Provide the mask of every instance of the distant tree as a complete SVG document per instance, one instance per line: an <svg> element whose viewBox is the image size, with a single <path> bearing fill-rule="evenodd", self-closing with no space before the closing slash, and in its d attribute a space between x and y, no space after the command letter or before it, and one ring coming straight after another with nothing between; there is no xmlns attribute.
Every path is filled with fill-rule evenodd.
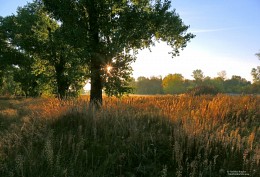
<svg viewBox="0 0 260 177"><path fill-rule="evenodd" d="M164 93L169 94L177 94L184 93L186 91L184 83L184 77L180 74L170 74L165 77L164 77L162 82L163 88Z"/></svg>
<svg viewBox="0 0 260 177"><path fill-rule="evenodd" d="M196 87L196 82L195 84L194 80L185 79L184 82L185 91L186 89L187 91L195 87Z"/></svg>
<svg viewBox="0 0 260 177"><path fill-rule="evenodd" d="M257 68L252 68L251 73L251 74L253 78L253 84L249 87L248 88L248 92L251 93L258 93L259 95L260 91L260 66L255 67ZM256 55L260 61L260 53L256 53Z"/></svg>
<svg viewBox="0 0 260 177"><path fill-rule="evenodd" d="M137 79L136 86L136 93L139 94L161 94L163 93L162 82L162 78L158 77L154 77L148 78L144 77L140 77Z"/></svg>
<svg viewBox="0 0 260 177"><path fill-rule="evenodd" d="M149 82L148 84L149 80L149 79L143 76L139 76L141 77L138 77L136 83L136 87L135 89L137 94L148 94L148 88Z"/></svg>
<svg viewBox="0 0 260 177"><path fill-rule="evenodd" d="M225 70L224 70L222 71L221 71L217 73L218 77L222 79L223 81L227 79L227 74Z"/></svg>
<svg viewBox="0 0 260 177"><path fill-rule="evenodd" d="M251 74L253 78L253 82L256 83L260 82L260 66L257 66L257 68L253 68L251 71Z"/></svg>
<svg viewBox="0 0 260 177"><path fill-rule="evenodd" d="M195 96L204 95L215 95L219 92L218 91L214 86L210 85L200 85L202 86L197 86L189 90L188 89L188 93Z"/></svg>
<svg viewBox="0 0 260 177"><path fill-rule="evenodd" d="M135 78L134 77L130 77L128 84L131 89L131 93L135 94L136 93L137 83Z"/></svg>
<svg viewBox="0 0 260 177"><path fill-rule="evenodd" d="M260 66L255 67L257 68L252 68L251 73L251 74L253 78L253 82L256 83L260 83ZM260 61L260 53L256 53L256 55Z"/></svg>
<svg viewBox="0 0 260 177"><path fill-rule="evenodd" d="M260 61L260 53L256 53L255 55L259 58Z"/></svg>
<svg viewBox="0 0 260 177"><path fill-rule="evenodd" d="M107 86L111 87L116 86L112 89L105 89L108 91L112 90L114 94L126 91L127 88L122 89L118 92L114 91L118 85L123 85L119 83L130 77L123 78L121 74L118 79L113 78L111 82L116 84L104 84L106 80L103 79L105 69L107 65L112 65L118 61L126 61L127 65L135 60L135 55L137 50L149 47L159 40L167 42L173 49L172 54L174 56L179 54L179 49L183 49L194 35L186 33L188 26L184 25L180 17L174 10L170 10L171 2L167 0L163 1L146 0L142 1L131 0L125 1L109 0L90 0L86 1L80 0L66 0L62 1L44 0L37 0L43 3L48 11L52 13L52 17L59 21L64 28L66 28L67 38L74 47L80 47L82 50L82 57L85 61L90 69L91 88L90 97L90 102L102 104L102 89ZM123 70L132 69L121 65L118 69Z"/></svg>
<svg viewBox="0 0 260 177"><path fill-rule="evenodd" d="M223 93L224 91L224 81L225 77L216 77L211 80L211 85L215 87L215 88L218 92Z"/></svg>
<svg viewBox="0 0 260 177"><path fill-rule="evenodd" d="M192 72L192 76L195 80L196 84L199 85L201 84L205 77L202 71L203 70L197 69Z"/></svg>
<svg viewBox="0 0 260 177"><path fill-rule="evenodd" d="M254 83L245 87L244 92L250 94L260 94L260 84L258 83Z"/></svg>
<svg viewBox="0 0 260 177"><path fill-rule="evenodd" d="M211 77L207 76L203 78L203 84L207 84L210 85L211 83L211 79L212 81Z"/></svg>
<svg viewBox="0 0 260 177"><path fill-rule="evenodd" d="M251 84L250 82L240 76L233 75L231 79L229 79L224 82L225 92L230 93L242 93L244 92L246 87Z"/></svg>
<svg viewBox="0 0 260 177"><path fill-rule="evenodd" d="M162 79L161 77L151 77L150 80L150 84L151 82L150 87L150 93L153 94L163 94Z"/></svg>
<svg viewBox="0 0 260 177"><path fill-rule="evenodd" d="M214 89L214 92L221 93L219 92L224 92L224 81L222 77L219 77L211 78L208 76L204 78L203 83L199 86L207 86L211 88L212 89Z"/></svg>

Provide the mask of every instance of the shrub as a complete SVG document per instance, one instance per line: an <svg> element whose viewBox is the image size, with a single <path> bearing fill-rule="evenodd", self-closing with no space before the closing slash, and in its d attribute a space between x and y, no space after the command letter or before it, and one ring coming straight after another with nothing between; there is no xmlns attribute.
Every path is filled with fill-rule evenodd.
<svg viewBox="0 0 260 177"><path fill-rule="evenodd" d="M193 88L188 91L188 93L195 96L204 95L217 95L215 94L219 93L218 89L213 86L205 85L201 86L198 86Z"/></svg>

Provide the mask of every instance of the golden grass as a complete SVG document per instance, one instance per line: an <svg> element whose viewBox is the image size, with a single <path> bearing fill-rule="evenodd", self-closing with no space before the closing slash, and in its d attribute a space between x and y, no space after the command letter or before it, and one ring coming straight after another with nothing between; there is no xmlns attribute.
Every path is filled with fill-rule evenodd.
<svg viewBox="0 0 260 177"><path fill-rule="evenodd" d="M0 173L10 176L122 176L218 176L228 171L237 170L244 171L252 176L260 175L260 98L255 96L229 96L225 95L209 96L193 96L187 95L173 96L167 95L165 96L127 96L120 99L105 97L102 107L98 110L88 105L89 97L85 96L78 99L62 101L52 98L45 98L13 100L0 100L0 119L5 122L0 130ZM8 122L8 117L17 120Z"/></svg>

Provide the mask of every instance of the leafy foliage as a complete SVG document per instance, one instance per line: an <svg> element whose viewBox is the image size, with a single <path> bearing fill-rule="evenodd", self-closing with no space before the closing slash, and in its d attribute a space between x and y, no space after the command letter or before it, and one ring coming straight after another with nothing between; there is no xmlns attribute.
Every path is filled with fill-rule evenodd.
<svg viewBox="0 0 260 177"><path fill-rule="evenodd" d="M114 96L121 97L123 94L132 92L132 88L130 87L129 83L131 79L132 70L131 66L132 58L130 55L119 55L115 58L113 58L112 62L102 67L104 72L103 77L104 89L105 93L109 96Z"/></svg>
<svg viewBox="0 0 260 177"><path fill-rule="evenodd" d="M205 77L201 69L197 69L192 72L192 77L195 79L196 83L197 86L201 85L201 84Z"/></svg>
<svg viewBox="0 0 260 177"><path fill-rule="evenodd" d="M218 93L243 94L241 93L252 94L256 94L260 93L260 88L258 82L251 84L251 82L240 76L233 75L231 79L227 79L225 75L226 75L223 70L218 77L212 78L203 76L203 80L192 80L186 79L180 74L174 73L176 74L169 74L166 76L159 82L159 78L158 82L154 82L150 79L144 77L140 77L131 85L134 85L137 94L172 94L191 93L196 95L205 94L212 94L214 95ZM153 89L157 87L159 89ZM203 71L199 70L201 73ZM160 90L160 88L164 90Z"/></svg>
<svg viewBox="0 0 260 177"><path fill-rule="evenodd" d="M135 56L137 49L142 49L154 45L155 40L166 41L172 48L172 55L175 56L179 54L179 50L185 48L188 41L195 36L190 33L186 33L188 26L184 25L177 13L170 10L171 1L152 1L148 0L142 1L131 1L103 0L97 1L93 0L87 1L75 1L71 0L61 1L42 0L40 1L56 20L60 21L65 30L71 45L75 48L81 48L84 60L90 68L91 90L91 100L94 101L102 102L102 91L103 87L109 87L104 90L110 95L118 95L129 90L124 83L127 81L129 73L129 64L135 60ZM122 71L120 77L110 77L104 81L104 66L114 63L124 63L124 60L127 60L125 69L128 71L124 71L126 76L122 77Z"/></svg>
<svg viewBox="0 0 260 177"><path fill-rule="evenodd" d="M92 0L88 1L75 1L71 0L61 1L37 0L17 10L17 15L12 15L1 19L1 39L0 43L1 47L1 59L4 67L7 65L17 65L16 73L21 76L16 77L16 82L20 83L22 89L25 95L36 96L47 93L55 93L62 99L69 91L78 92L82 87L87 79L91 79L91 99L102 103L102 89L110 96L114 95L120 96L131 91L128 82L132 71L130 65L135 59L138 49L148 48L157 41L163 41L168 43L172 48L172 56L178 55L181 48L182 50L194 35L186 32L188 28L182 21L178 14L174 10L170 10L171 1L152 1L148 0L142 1L128 1L106 0L96 1ZM105 67L110 64L113 69L108 73Z"/></svg>
<svg viewBox="0 0 260 177"><path fill-rule="evenodd" d="M206 94L212 95L216 95L219 91L213 86L205 85L203 86L198 86L189 90L188 93L194 95L194 96L203 95L208 95Z"/></svg>
<svg viewBox="0 0 260 177"><path fill-rule="evenodd" d="M135 88L135 93L140 94L161 94L163 93L162 82L162 78L158 77L144 78L146 77L139 77L137 80L137 82Z"/></svg>
<svg viewBox="0 0 260 177"><path fill-rule="evenodd" d="M184 84L184 77L180 74L170 74L168 75L164 78L162 83L163 87L164 93L169 94L178 94L183 93L185 89Z"/></svg>
<svg viewBox="0 0 260 177"><path fill-rule="evenodd" d="M17 10L17 15L13 15L1 19L1 33L4 37L6 51L1 52L3 57L2 58L5 62L5 67L8 65L16 65L15 80L22 85L21 87L25 94L29 96L38 96L42 94L56 94L63 99L70 89L77 92L82 88L87 76L87 68L83 66L78 56L78 51L65 43L62 30L57 21L54 21L39 3L30 3L25 6ZM8 56L9 53L13 55ZM18 57L13 57L14 55Z"/></svg>
<svg viewBox="0 0 260 177"><path fill-rule="evenodd" d="M260 66L255 67L257 68L252 68L251 72L252 78L253 76L253 81L254 83L259 85L260 83ZM256 53L256 55L260 61L260 53Z"/></svg>
<svg viewBox="0 0 260 177"><path fill-rule="evenodd" d="M250 83L250 82L245 79L240 76L233 75L231 79L225 81L225 89L227 93L241 93L243 92L245 87L251 84Z"/></svg>

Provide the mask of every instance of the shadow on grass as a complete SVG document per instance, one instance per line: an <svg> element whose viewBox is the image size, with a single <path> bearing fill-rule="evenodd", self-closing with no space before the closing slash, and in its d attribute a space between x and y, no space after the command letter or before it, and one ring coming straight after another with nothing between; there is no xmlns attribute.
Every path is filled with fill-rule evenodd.
<svg viewBox="0 0 260 177"><path fill-rule="evenodd" d="M28 124L23 131L17 131L13 133L20 137L16 145L5 152L6 159L0 165L0 174L18 176L84 176L88 177L113 176L138 176L142 177L157 176L222 176L227 176L227 170L235 170L240 171L244 169L243 162L243 154L238 150L232 148L232 146L225 146L220 142L211 142L207 144L201 137L188 135L184 130L180 122L174 122L165 117L153 114L141 113L133 115L128 112L121 112L116 110L102 111L96 112L90 109L80 112L71 112L64 116L47 122L37 122ZM13 122L4 121L9 125Z"/></svg>
<svg viewBox="0 0 260 177"><path fill-rule="evenodd" d="M22 119L28 116L29 116L30 111L25 104L26 102L24 98L25 97L2 97L4 96L0 97L0 132L7 130L13 125L18 126L19 124L19 127L24 120Z"/></svg>
<svg viewBox="0 0 260 177"><path fill-rule="evenodd" d="M5 130L10 129L8 128L12 125L17 125L20 121L21 123L20 117L19 119L18 111L15 109L10 108L6 109L0 110L0 132L1 132Z"/></svg>
<svg viewBox="0 0 260 177"><path fill-rule="evenodd" d="M227 176L230 171L244 171L245 175L256 176L260 174L259 164L254 164L250 155L245 157L244 151L233 146L231 142L224 143L219 141L209 141L202 135L191 136L185 132L180 122L174 122L165 117L152 114L147 114L133 115L126 112L102 113L95 113L88 109L87 113L81 113L77 112L69 114L53 122L51 125L53 132L52 136L59 140L53 145L63 159L63 169L68 169L68 161L71 157L75 157L75 161L70 164L74 168L66 175L87 176L178 176L179 173L183 176L200 176L204 177Z"/></svg>

